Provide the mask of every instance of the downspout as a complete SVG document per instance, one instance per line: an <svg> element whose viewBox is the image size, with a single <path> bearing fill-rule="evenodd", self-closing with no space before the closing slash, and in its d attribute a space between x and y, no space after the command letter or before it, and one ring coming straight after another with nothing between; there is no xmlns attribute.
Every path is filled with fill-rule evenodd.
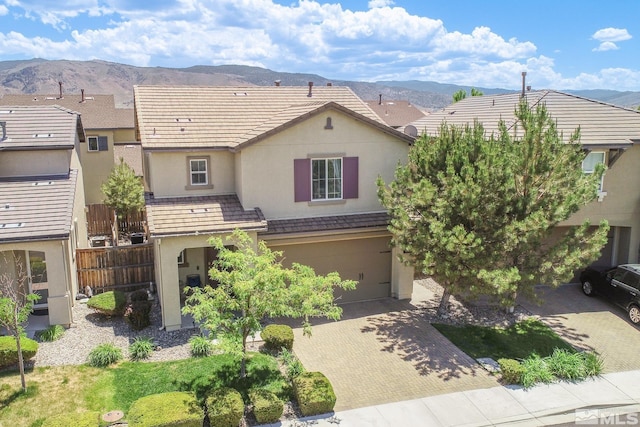
<svg viewBox="0 0 640 427"><path fill-rule="evenodd" d="M74 322L73 319L73 312L70 307L73 306L73 300L75 296L73 296L73 292L71 288L71 273L69 269L68 247L67 246L68 241L62 240L61 242L63 258L64 270L65 275L67 284L66 289L67 287L67 292L69 296L69 302L70 306L68 306L69 312L69 316L70 324Z"/></svg>
<svg viewBox="0 0 640 427"><path fill-rule="evenodd" d="M161 314L162 324L160 329L165 330L165 305L163 299L163 289L164 283L162 277L162 268L161 243L162 239L158 238L153 241L157 243L157 250L154 250L155 254L156 263L155 267L156 271L156 290L158 294L159 301L161 309Z"/></svg>

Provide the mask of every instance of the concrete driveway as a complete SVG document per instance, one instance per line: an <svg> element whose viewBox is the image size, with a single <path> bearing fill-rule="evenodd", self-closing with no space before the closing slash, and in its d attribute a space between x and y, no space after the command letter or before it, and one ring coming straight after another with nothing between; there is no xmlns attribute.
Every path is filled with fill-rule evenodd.
<svg viewBox="0 0 640 427"><path fill-rule="evenodd" d="M498 386L497 378L490 375L473 360L445 338L425 320L426 309L435 310L435 301L429 301L429 295L424 295L424 288L416 286L413 303L388 299L343 305L343 318L337 322L314 322L311 338L303 337L301 328L294 328L295 339L294 351L307 370L323 372L331 382L337 395L336 412L344 410L453 392Z"/></svg>
<svg viewBox="0 0 640 427"><path fill-rule="evenodd" d="M544 302L540 306L530 302L522 302L521 305L531 313L537 315L558 334L577 348L595 350L604 357L604 369L606 373L640 369L640 329L630 323L627 319L625 311L604 299L600 297L588 297L583 294L579 284L567 284L554 290L547 287L538 287L538 293Z"/></svg>

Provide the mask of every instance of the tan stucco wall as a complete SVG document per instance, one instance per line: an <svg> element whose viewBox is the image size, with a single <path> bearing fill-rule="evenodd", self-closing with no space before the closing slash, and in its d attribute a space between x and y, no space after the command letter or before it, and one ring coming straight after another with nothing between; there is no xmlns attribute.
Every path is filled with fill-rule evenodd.
<svg viewBox="0 0 640 427"><path fill-rule="evenodd" d="M85 200L86 204L103 204L104 196L100 188L103 182L106 181L114 166L114 153L113 149L114 139L114 132L111 130L92 130L86 130L87 141L78 144L78 153L83 169ZM108 140L108 151L88 151L88 137L93 137L95 136L106 136Z"/></svg>
<svg viewBox="0 0 640 427"><path fill-rule="evenodd" d="M242 185L241 202L245 208L260 207L265 216L270 219L278 218L307 217L384 210L377 198L376 178L381 175L386 182L392 181L395 169L399 161L406 163L409 149L408 144L336 111L328 111L276 134L268 139L242 149L242 168L239 174ZM359 158L359 197L339 203L324 203L294 202L294 158L307 158L311 154L332 155ZM325 130L327 117L331 117L333 129Z"/></svg>
<svg viewBox="0 0 640 427"><path fill-rule="evenodd" d="M127 129L115 129L111 132L113 132L113 139L114 143L136 142L135 133L135 128L129 128ZM86 131L89 132L91 131Z"/></svg>
<svg viewBox="0 0 640 427"><path fill-rule="evenodd" d="M638 261L638 250L640 246L640 191L636 185L640 180L640 146L633 146L621 155L611 168L606 171L603 183L603 191L607 193L601 201L593 201L560 225L578 225L588 218L593 225L597 225L601 220L606 219L611 227L630 227L629 244L628 250L622 252L628 254L628 259L619 261L634 263Z"/></svg>
<svg viewBox="0 0 640 427"><path fill-rule="evenodd" d="M235 192L235 166L234 155L228 151L211 151L201 152L151 152L148 157L150 172L150 189L156 198L186 196L197 196L223 194L230 194ZM186 189L190 180L188 157L202 157L209 156L209 163L211 182L214 188L192 189Z"/></svg>
<svg viewBox="0 0 640 427"><path fill-rule="evenodd" d="M71 153L71 149L67 150L40 150L18 151L3 151L0 157L0 176L7 177L40 176L55 175L59 175L68 173Z"/></svg>

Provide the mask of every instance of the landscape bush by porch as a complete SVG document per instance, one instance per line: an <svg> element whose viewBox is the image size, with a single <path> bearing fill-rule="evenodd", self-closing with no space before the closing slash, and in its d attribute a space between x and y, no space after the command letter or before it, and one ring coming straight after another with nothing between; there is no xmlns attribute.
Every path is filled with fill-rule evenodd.
<svg viewBox="0 0 640 427"><path fill-rule="evenodd" d="M18 355L15 338L12 336L2 336L0 339L0 368L16 365L18 362ZM23 357L25 361L31 359L36 355L38 348L38 343L30 338L22 337L20 342Z"/></svg>
<svg viewBox="0 0 640 427"><path fill-rule="evenodd" d="M187 392L168 392L166 393L156 394L143 397L135 401L131 406L127 416L127 419L129 427L201 427L204 420L204 412L198 403L194 395Z"/></svg>
<svg viewBox="0 0 640 427"><path fill-rule="evenodd" d="M57 340L61 338L65 332L65 328L61 325L51 325L43 330L37 331L34 336L39 340L43 342L49 342Z"/></svg>
<svg viewBox="0 0 640 427"><path fill-rule="evenodd" d="M291 327L287 325L271 324L265 327L261 332L261 336L265 344L265 348L270 351L278 351L283 347L292 351L294 339L293 331Z"/></svg>
<svg viewBox="0 0 640 427"><path fill-rule="evenodd" d="M134 342L130 344L129 349L129 356L132 361L138 361L143 360L149 358L154 350L155 344L151 338L141 337L136 337Z"/></svg>
<svg viewBox="0 0 640 427"><path fill-rule="evenodd" d="M518 360L502 358L497 361L499 365L503 381L508 384L520 384L522 380L522 376L524 372L524 368Z"/></svg>
<svg viewBox="0 0 640 427"><path fill-rule="evenodd" d="M308 416L326 413L332 411L336 402L336 397L332 386L328 379L321 372L305 372L293 379L293 385L294 393L302 414Z"/></svg>
<svg viewBox="0 0 640 427"><path fill-rule="evenodd" d="M89 354L88 359L88 365L95 367L105 367L117 362L121 360L123 356L121 349L112 344L106 343L99 345L92 350Z"/></svg>
<svg viewBox="0 0 640 427"><path fill-rule="evenodd" d="M60 414L46 419L40 427L66 427L70 426L79 427L100 427L100 413L95 411L89 411L91 412L70 413Z"/></svg>
<svg viewBox="0 0 640 427"><path fill-rule="evenodd" d="M235 389L226 387L222 387L213 391L207 396L206 401L207 415L208 415L211 427L237 427L243 417L244 411L244 403L241 394Z"/></svg>
<svg viewBox="0 0 640 427"><path fill-rule="evenodd" d="M94 296L89 299L87 303L87 306L99 312L109 316L119 316L123 315L127 299L125 293L120 291L109 291Z"/></svg>
<svg viewBox="0 0 640 427"><path fill-rule="evenodd" d="M273 393L267 390L261 389L253 389L249 391L250 402L253 406L253 412L256 419L260 424L273 423L278 421L282 415L284 407L283 402Z"/></svg>
<svg viewBox="0 0 640 427"><path fill-rule="evenodd" d="M211 355L213 351L214 347L213 342L207 337L200 335L193 335L189 340L191 356L196 357L205 357Z"/></svg>

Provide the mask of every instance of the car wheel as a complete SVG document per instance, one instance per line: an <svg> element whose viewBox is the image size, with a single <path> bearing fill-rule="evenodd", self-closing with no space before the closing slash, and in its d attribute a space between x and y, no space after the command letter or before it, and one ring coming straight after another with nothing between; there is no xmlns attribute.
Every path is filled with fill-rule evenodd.
<svg viewBox="0 0 640 427"><path fill-rule="evenodd" d="M632 323L636 325L640 323L640 309L637 305L633 305L629 307L628 313L629 319Z"/></svg>
<svg viewBox="0 0 640 427"><path fill-rule="evenodd" d="M582 284L582 290L585 295L589 296L593 296L594 294L594 290L592 284L588 281L584 281Z"/></svg>

